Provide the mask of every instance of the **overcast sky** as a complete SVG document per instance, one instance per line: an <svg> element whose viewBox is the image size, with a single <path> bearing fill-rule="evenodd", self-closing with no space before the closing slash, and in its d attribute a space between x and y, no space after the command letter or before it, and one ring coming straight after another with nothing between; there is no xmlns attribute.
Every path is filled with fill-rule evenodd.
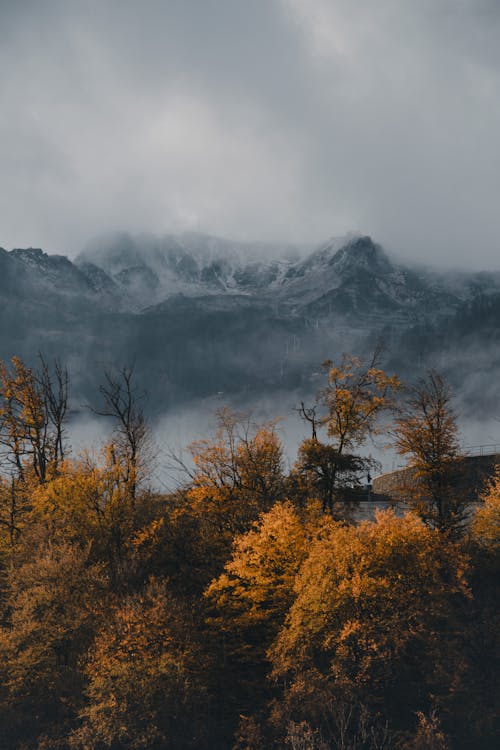
<svg viewBox="0 0 500 750"><path fill-rule="evenodd" d="M0 246L33 246L73 255L93 236L116 229L159 233L193 228L239 239L315 242L350 231L368 233L399 256L448 265L500 269L500 1L493 0L0 0Z"/></svg>

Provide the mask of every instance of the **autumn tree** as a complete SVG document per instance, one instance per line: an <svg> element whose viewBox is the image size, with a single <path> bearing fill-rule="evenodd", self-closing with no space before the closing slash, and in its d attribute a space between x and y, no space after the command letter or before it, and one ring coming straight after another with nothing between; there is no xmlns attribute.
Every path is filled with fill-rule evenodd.
<svg viewBox="0 0 500 750"><path fill-rule="evenodd" d="M92 559L104 564L113 586L129 588L146 573L148 553L146 547L154 544L155 532L162 523L161 514L163 505L158 496L147 487L136 488L132 494L123 476L127 470L118 460L112 445L105 445L98 454L85 454L63 464L60 474L33 491L31 497L31 511L27 519L31 525L44 524L50 540L57 541L62 539L83 546L89 545L92 552Z"/></svg>
<svg viewBox="0 0 500 750"><path fill-rule="evenodd" d="M465 494L460 483L461 468L458 429L452 403L451 389L440 374L432 370L414 386L408 389L408 396L395 421L394 434L396 452L409 458L409 471L405 489L410 505L426 523L443 531L457 531L463 522L469 498Z"/></svg>
<svg viewBox="0 0 500 750"><path fill-rule="evenodd" d="M31 368L14 356L10 367L0 361L0 463L3 475L0 491L2 506L1 525L8 531L11 547L19 535L30 486L44 483L52 476L56 475L59 467L65 456L65 423L68 406L69 375L67 370L57 359L51 367L40 354L40 366L36 369Z"/></svg>
<svg viewBox="0 0 500 750"><path fill-rule="evenodd" d="M218 413L218 426L214 438L195 442L190 447L194 468L187 466L188 480L183 490L173 495L169 524L173 535L170 543L182 557L190 556L192 561L191 572L185 571L189 580L195 574L203 589L211 578L219 574L230 553L233 538L249 529L260 513L270 509L273 504L284 497L285 489L282 448L274 423L254 425L247 416L224 409Z"/></svg>
<svg viewBox="0 0 500 750"><path fill-rule="evenodd" d="M31 538L24 548L16 550L17 564L9 570L8 593L3 609L0 627L0 724L2 728L2 741L5 747L19 747L24 739L27 743L45 732L57 731L57 727L74 721L82 700L83 681L79 665L92 641L94 626L104 608L105 582L101 567L90 562L90 547L84 548L65 542L48 545L37 536L43 529L31 529Z"/></svg>
<svg viewBox="0 0 500 750"><path fill-rule="evenodd" d="M201 440L193 443L190 447L195 469L192 475L192 500L201 504L207 513L213 512L214 518L219 524L228 525L230 532L240 532L257 517L259 512L267 510L283 493L283 458L282 447L273 422L254 426L247 415L235 413L226 408L217 413L218 425L214 440Z"/></svg>
<svg viewBox="0 0 500 750"><path fill-rule="evenodd" d="M469 533L464 539L472 561L470 583L473 595L471 605L463 624L463 652L467 667L457 688L452 708L457 727L457 732L470 747L495 748L500 744L500 692L498 688L498 677L500 671L500 472L498 468L472 514Z"/></svg>
<svg viewBox="0 0 500 750"><path fill-rule="evenodd" d="M284 626L270 650L275 676L284 685L283 718L308 721L312 727L319 728L329 742L335 741L339 709L345 706L359 718L362 709L374 716L380 714L388 719L394 730L413 726L415 711L430 711L434 697L452 692L455 670L459 671L460 655L457 644L456 604L466 600L469 594L465 577L467 558L460 548L413 516L398 518L387 511L378 513L375 522L364 522L355 527L336 523L328 533L313 543L296 581L296 596Z"/></svg>
<svg viewBox="0 0 500 750"><path fill-rule="evenodd" d="M475 510L472 521L472 532L474 541L477 546L486 552L490 554L492 558L497 558L500 565L500 469L497 468L494 476L490 482L481 498L481 503Z"/></svg>
<svg viewBox="0 0 500 750"><path fill-rule="evenodd" d="M235 538L232 556L225 566L224 572L210 584L205 593L208 604L207 615L211 633L216 642L221 664L220 679L225 687L221 697L227 717L227 705L232 706L232 716L246 715L269 697L270 685L266 678L271 668L266 652L281 628L294 597L295 576L307 555L312 540L326 522L318 506L301 513L289 501L277 503L256 521L251 530Z"/></svg>
<svg viewBox="0 0 500 750"><path fill-rule="evenodd" d="M142 593L128 596L112 605L88 655L84 668L88 686L86 690L88 702L81 712L81 726L71 736L70 747L80 750L91 750L96 747L145 748L206 748L204 741L207 721L207 695L204 680L208 665L198 640L191 614L171 596L165 584L152 580Z"/></svg>
<svg viewBox="0 0 500 750"><path fill-rule="evenodd" d="M323 509L332 513L336 502L346 495L346 488L359 486L359 477L373 468L374 462L359 455L357 451L376 428L376 422L382 413L392 406L394 393L399 387L399 380L394 376L387 375L378 365L379 352L377 350L368 364L356 357L344 355L339 366L328 360L323 365L327 378L327 384L318 394L316 407L307 407L302 403L300 410L301 417L311 426L311 437L303 441L299 448L298 459L296 467L298 473L306 478L323 502ZM324 429L329 442L320 441L318 433Z"/></svg>
<svg viewBox="0 0 500 750"><path fill-rule="evenodd" d="M225 566L224 573L211 583L205 594L214 604L221 615L220 626L224 627L229 621L234 628L262 626L267 635L259 637L259 645L265 648L265 642L269 643L277 632L293 600L295 577L302 563L307 556L312 539L326 526L315 506L307 512L298 512L289 501L276 504L256 521L248 532L235 538L231 557Z"/></svg>
<svg viewBox="0 0 500 750"><path fill-rule="evenodd" d="M16 471L22 477L30 468L38 481L45 482L50 471L56 470L60 461L64 459L64 421L67 413L69 377L66 369L56 360L52 371L47 362L40 356L40 368L35 370L27 366L18 357L13 357L10 368L0 361L0 443L3 447L3 457Z"/></svg>

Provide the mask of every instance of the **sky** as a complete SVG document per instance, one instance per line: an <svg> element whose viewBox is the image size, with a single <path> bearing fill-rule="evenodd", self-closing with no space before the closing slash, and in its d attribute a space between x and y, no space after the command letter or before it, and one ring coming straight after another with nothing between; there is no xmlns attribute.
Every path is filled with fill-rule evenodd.
<svg viewBox="0 0 500 750"><path fill-rule="evenodd" d="M114 230L155 233L194 230L240 239L313 244L349 232L365 232L402 259L463 268L500 269L500 1L494 0L140 0L0 0L0 247L34 246L73 256L93 237Z"/></svg>

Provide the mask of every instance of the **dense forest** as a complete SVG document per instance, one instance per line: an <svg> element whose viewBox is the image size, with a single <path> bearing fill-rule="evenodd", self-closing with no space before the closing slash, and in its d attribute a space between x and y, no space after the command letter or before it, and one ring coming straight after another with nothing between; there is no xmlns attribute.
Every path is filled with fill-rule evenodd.
<svg viewBox="0 0 500 750"><path fill-rule="evenodd" d="M449 387L436 371L408 388L372 362L345 356L339 363L325 362L324 383L315 402L298 407L305 434L294 465L286 470L276 423L254 424L249 416L221 409L216 435L190 445L191 460L185 462L185 478L173 492L159 491L152 479L157 451L130 368L106 374L92 409L113 425L112 437L101 447L73 455L68 432L69 375L62 363L43 360L32 369L16 358L0 366L0 734L4 750L176 749L255 750L428 750L498 748L500 741L499 645L500 473L493 477L477 504L461 489L459 440ZM409 461L414 479L403 504L360 520L359 500L366 475L376 469L362 451L367 438L378 433Z"/></svg>

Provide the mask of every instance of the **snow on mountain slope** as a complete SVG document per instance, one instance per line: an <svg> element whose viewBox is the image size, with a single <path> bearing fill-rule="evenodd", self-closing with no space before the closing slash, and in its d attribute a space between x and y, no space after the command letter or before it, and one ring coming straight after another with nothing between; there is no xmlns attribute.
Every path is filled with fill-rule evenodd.
<svg viewBox="0 0 500 750"><path fill-rule="evenodd" d="M353 236L324 243L305 252L300 248L235 243L203 235L172 235L162 238L116 235L93 244L73 262L62 256L51 256L38 249L0 251L0 357L5 359L15 354L31 359L38 350L72 361L81 378L90 383L105 366L136 360L155 403L163 405L192 394L199 396L227 391L309 387L318 363L343 351L365 352L381 334L399 371L414 375L414 361L434 367L460 360L461 373L472 374L479 350L484 350L500 373L500 355L496 351L498 311L500 307L500 273L446 273L405 265L395 260L367 236Z"/></svg>
<svg viewBox="0 0 500 750"><path fill-rule="evenodd" d="M80 266L90 263L99 267L130 295L132 301L143 307L160 302L173 295L180 294L190 297L211 294L250 294L279 282L292 262L286 257L298 252L291 245L276 246L263 243L238 243L206 235L191 233L178 235L167 235L161 238L145 235L133 237L127 234L117 234L93 241L76 259L76 264Z"/></svg>
<svg viewBox="0 0 500 750"><path fill-rule="evenodd" d="M84 264L79 268L65 256L48 254L38 248L17 248L9 252L0 249L0 296L18 305L22 304L25 308L41 306L48 308L57 308L58 301L64 302L65 309L87 305L96 309L123 309L123 302L120 297L120 290L101 268Z"/></svg>
<svg viewBox="0 0 500 750"><path fill-rule="evenodd" d="M27 268L33 279L37 279L41 283L56 287L61 291L87 291L87 282L84 275L66 256L56 255L49 255L39 248L28 248L11 250L10 257Z"/></svg>
<svg viewBox="0 0 500 750"><path fill-rule="evenodd" d="M95 240L72 262L63 256L51 256L38 249L29 248L0 253L1 294L14 291L22 296L19 286L36 291L86 300L101 307L134 313L147 309L172 310L175 304L189 305L188 299L199 299L199 305L227 309L232 306L224 299L234 296L237 308L247 296L249 305L268 306L284 317L301 317L314 323L320 320L332 322L342 320L350 325L393 324L400 326L451 314L462 305L481 296L500 293L500 274L446 274L404 266L391 258L368 236L353 235L328 241L306 253L299 247L237 242L195 233L155 237L151 235L132 236L122 233Z"/></svg>

